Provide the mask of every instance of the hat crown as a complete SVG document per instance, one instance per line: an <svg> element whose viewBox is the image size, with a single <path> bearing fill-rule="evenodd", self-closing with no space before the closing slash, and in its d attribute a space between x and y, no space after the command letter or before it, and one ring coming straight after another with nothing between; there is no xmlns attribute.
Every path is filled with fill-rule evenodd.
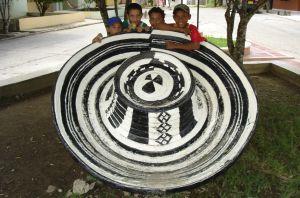
<svg viewBox="0 0 300 198"><path fill-rule="evenodd" d="M164 53L156 52L148 52L135 56L126 60L117 71L115 79L116 92L123 98L125 103L134 108L138 108L145 111L156 111L162 109L160 108L169 109L174 108L174 106L178 106L188 98L190 98L194 90L194 85L193 78L190 71L183 63L173 56Z"/></svg>
<svg viewBox="0 0 300 198"><path fill-rule="evenodd" d="M200 120L206 117L206 114L198 115L194 115L196 97L201 98L196 93L194 79L189 69L180 61L175 57L171 55L159 52L153 52L149 51L132 57L123 62L117 71L115 77L104 88L105 91L101 94L100 99L101 106L100 110L102 119L104 124L113 137L122 144L130 145L132 149L139 150L143 147L146 151L153 152L158 151L165 152L183 145L196 134L194 128L201 128L203 124ZM190 132L193 135L187 136Z"/></svg>
<svg viewBox="0 0 300 198"><path fill-rule="evenodd" d="M174 8L174 9L173 13L177 11L177 10L181 10L188 13L189 14L190 14L190 10L188 6L184 4L177 4Z"/></svg>

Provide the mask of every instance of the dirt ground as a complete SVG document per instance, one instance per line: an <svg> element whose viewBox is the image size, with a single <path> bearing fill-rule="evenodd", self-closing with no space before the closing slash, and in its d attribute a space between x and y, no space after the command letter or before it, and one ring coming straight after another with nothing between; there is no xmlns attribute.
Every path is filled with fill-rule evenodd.
<svg viewBox="0 0 300 198"><path fill-rule="evenodd" d="M72 188L73 181L80 178L86 179L88 174L72 157L61 143L54 127L51 109L51 90L14 103L0 107L0 182L0 198L5 197L64 197L67 191ZM260 102L265 102L268 100L279 101L285 101L288 103L299 105L300 88L292 85L276 77L269 75L251 76L257 91ZM52 194L46 192L49 185L53 185L60 190ZM117 191L116 197L122 197L122 191ZM111 189L103 184L105 190Z"/></svg>

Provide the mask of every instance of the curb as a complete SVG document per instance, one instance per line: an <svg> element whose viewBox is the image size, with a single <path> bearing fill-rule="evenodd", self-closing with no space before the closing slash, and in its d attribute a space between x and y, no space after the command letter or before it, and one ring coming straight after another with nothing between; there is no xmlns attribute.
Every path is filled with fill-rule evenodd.
<svg viewBox="0 0 300 198"><path fill-rule="evenodd" d="M101 20L94 20L95 22L78 25L70 24L71 25L66 25L56 26L45 28L34 29L26 31L21 31L17 33L10 33L15 35L5 38L1 38L0 36L0 41L3 40L9 40L17 38L25 37L34 35L39 34L56 31L72 29L86 26L98 24L103 23L103 22L102 18ZM92 20L91 18L90 20Z"/></svg>

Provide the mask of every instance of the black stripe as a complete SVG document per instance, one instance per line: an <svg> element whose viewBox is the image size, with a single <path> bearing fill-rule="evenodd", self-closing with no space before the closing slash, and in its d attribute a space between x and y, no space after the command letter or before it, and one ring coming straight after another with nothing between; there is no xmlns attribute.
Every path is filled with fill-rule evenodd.
<svg viewBox="0 0 300 198"><path fill-rule="evenodd" d="M183 137L189 133L194 127L197 123L197 122L194 117L193 112L193 108L192 101L190 100L188 100L185 104L179 107L180 122L179 124L180 132L180 136ZM183 116L184 115L186 116Z"/></svg>
<svg viewBox="0 0 300 198"><path fill-rule="evenodd" d="M142 112L134 109L133 112L131 125L129 133L128 138L134 141L145 144L148 144L149 140L149 134L148 129L149 131L148 122L149 122L148 113L146 112Z"/></svg>

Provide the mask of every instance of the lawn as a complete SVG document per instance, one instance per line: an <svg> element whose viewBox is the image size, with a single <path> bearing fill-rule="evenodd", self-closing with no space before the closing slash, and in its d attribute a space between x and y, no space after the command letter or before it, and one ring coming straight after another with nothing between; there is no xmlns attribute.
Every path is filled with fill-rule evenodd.
<svg viewBox="0 0 300 198"><path fill-rule="evenodd" d="M210 36L206 36L204 37L208 40L207 41L221 48L222 47L227 47L227 39L225 38L218 38ZM235 44L235 41L234 42Z"/></svg>

